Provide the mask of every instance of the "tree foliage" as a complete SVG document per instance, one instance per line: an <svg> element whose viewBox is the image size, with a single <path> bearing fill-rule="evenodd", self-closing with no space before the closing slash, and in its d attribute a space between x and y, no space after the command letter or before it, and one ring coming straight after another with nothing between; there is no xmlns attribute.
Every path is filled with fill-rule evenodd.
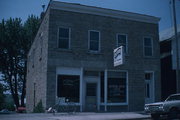
<svg viewBox="0 0 180 120"><path fill-rule="evenodd" d="M0 71L2 72L3 76L3 80L6 82L11 93L16 107L23 106L25 106L24 101L25 96L26 80L27 58L27 54L30 48L32 42L38 29L39 25L39 19L36 17L32 15L27 20L23 25L22 22L20 18L11 19L13 18L11 18L5 21L3 19L0 25ZM21 99L21 103L19 103L20 98ZM21 98L18 97L21 96Z"/></svg>
<svg viewBox="0 0 180 120"><path fill-rule="evenodd" d="M37 105L36 107L35 105L35 108L33 110L34 113L44 113L45 112L44 109L42 102L42 100L40 100Z"/></svg>
<svg viewBox="0 0 180 120"><path fill-rule="evenodd" d="M3 86L0 82L0 110L3 109L4 106L5 96L3 93L4 89L3 91Z"/></svg>

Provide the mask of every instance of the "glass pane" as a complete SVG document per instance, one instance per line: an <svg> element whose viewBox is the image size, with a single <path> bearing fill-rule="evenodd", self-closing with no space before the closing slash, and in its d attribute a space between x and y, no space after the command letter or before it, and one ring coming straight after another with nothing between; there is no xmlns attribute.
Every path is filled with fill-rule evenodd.
<svg viewBox="0 0 180 120"><path fill-rule="evenodd" d="M98 42L99 40L99 32L94 31L90 31L90 40L93 40Z"/></svg>
<svg viewBox="0 0 180 120"><path fill-rule="evenodd" d="M118 44L121 44L126 45L126 35L118 35Z"/></svg>
<svg viewBox="0 0 180 120"><path fill-rule="evenodd" d="M146 85L146 98L150 98L150 90L148 82Z"/></svg>
<svg viewBox="0 0 180 120"><path fill-rule="evenodd" d="M127 43L125 42L127 42L126 38L127 40L126 35L118 35L118 48L120 46L124 46L124 52L126 53L127 52L126 47L127 47Z"/></svg>
<svg viewBox="0 0 180 120"><path fill-rule="evenodd" d="M68 38L69 38L69 28L59 28L59 37Z"/></svg>
<svg viewBox="0 0 180 120"><path fill-rule="evenodd" d="M180 95L172 95L174 96L170 96L167 100L168 101L176 100L180 100Z"/></svg>
<svg viewBox="0 0 180 120"><path fill-rule="evenodd" d="M152 42L151 38L144 38L144 46L152 46Z"/></svg>
<svg viewBox="0 0 180 120"><path fill-rule="evenodd" d="M57 90L57 95L58 97L62 97L69 100L69 102L79 102L79 91L80 77L78 76L64 75L60 75L58 76L57 87L58 87Z"/></svg>
<svg viewBox="0 0 180 120"><path fill-rule="evenodd" d="M117 103L126 102L126 92L127 94L126 87L126 72L108 72L108 103Z"/></svg>
<svg viewBox="0 0 180 120"><path fill-rule="evenodd" d="M69 48L69 39L63 38L59 38L59 48L65 48L65 49Z"/></svg>
<svg viewBox="0 0 180 120"><path fill-rule="evenodd" d="M152 80L152 73L145 73L145 80Z"/></svg>
<svg viewBox="0 0 180 120"><path fill-rule="evenodd" d="M99 49L99 43L98 42L90 41L90 50L98 51Z"/></svg>

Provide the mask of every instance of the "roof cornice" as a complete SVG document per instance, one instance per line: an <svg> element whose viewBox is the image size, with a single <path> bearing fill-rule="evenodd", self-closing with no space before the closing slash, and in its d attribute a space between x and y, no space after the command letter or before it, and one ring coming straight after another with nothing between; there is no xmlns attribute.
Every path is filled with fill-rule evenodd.
<svg viewBox="0 0 180 120"><path fill-rule="evenodd" d="M130 20L143 22L150 23L158 24L158 23L160 19L160 18L152 16L146 15L135 13L122 11L109 9L97 7L83 5L72 3L68 3L56 1L51 1L50 4L50 9L54 9L68 11L82 13L97 15L103 16L116 18Z"/></svg>

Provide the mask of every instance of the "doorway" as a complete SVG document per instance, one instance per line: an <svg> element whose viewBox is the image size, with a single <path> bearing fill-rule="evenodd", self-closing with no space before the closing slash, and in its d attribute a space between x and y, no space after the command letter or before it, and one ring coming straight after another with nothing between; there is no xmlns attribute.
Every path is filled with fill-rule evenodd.
<svg viewBox="0 0 180 120"><path fill-rule="evenodd" d="M85 104L86 108L85 106L86 111L93 112L97 111L97 83L86 83L86 101L85 102L86 106Z"/></svg>
<svg viewBox="0 0 180 120"><path fill-rule="evenodd" d="M150 103L154 102L154 76L153 72L146 72L145 75L145 101L146 105L148 103Z"/></svg>

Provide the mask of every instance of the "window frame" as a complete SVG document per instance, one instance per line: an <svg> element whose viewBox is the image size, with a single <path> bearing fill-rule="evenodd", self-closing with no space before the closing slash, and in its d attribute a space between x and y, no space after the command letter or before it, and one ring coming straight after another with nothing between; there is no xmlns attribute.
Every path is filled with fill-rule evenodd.
<svg viewBox="0 0 180 120"><path fill-rule="evenodd" d="M152 99L154 102L155 98L154 98L154 95L155 95L155 71L148 71L147 69L146 71L144 72L144 80L145 80L144 82L145 82L146 85L146 82L150 83L149 89L150 88L150 91L149 92L150 94L149 94L149 97L146 97L146 88L145 88L145 91L144 92L145 94L144 94L145 100L147 98L147 99ZM150 74L153 75L151 76L152 78L151 79L147 79L145 78L145 74ZM152 87L152 91L151 91L151 88L150 87ZM151 85L153 85L151 86ZM146 87L146 86L145 86ZM152 86L153 86L153 87ZM152 93L151 92L152 92Z"/></svg>
<svg viewBox="0 0 180 120"><path fill-rule="evenodd" d="M101 41L100 43L101 39L101 35L100 31L97 30L88 30L88 49L91 53L92 52L96 53L101 51L100 47L101 45ZM98 39L99 45L98 46L98 50L91 50L90 47L90 33L91 31L94 32L98 32L99 36L99 41Z"/></svg>
<svg viewBox="0 0 180 120"><path fill-rule="evenodd" d="M118 37L119 35L123 35L126 36L126 46L125 44L126 52L124 49L124 53L127 54L128 54L128 34L121 33L117 33L116 36L116 47L120 47L118 41Z"/></svg>
<svg viewBox="0 0 180 120"><path fill-rule="evenodd" d="M71 28L70 27L66 27L60 26L58 27L57 40L57 47L58 49L62 49L67 50L71 48ZM60 31L59 30L60 28L67 29L68 29L69 33L68 44L69 42L68 47L69 48L63 48L59 47L59 38L60 40L59 33Z"/></svg>
<svg viewBox="0 0 180 120"><path fill-rule="evenodd" d="M154 46L153 45L153 38L148 36L144 36L143 39L143 55L146 57L153 57L153 53L154 55L153 50ZM145 47L146 47L150 48L150 46L145 46L145 38L149 38L151 41L151 45L152 45L151 48L151 49L152 55L146 55L145 52Z"/></svg>

